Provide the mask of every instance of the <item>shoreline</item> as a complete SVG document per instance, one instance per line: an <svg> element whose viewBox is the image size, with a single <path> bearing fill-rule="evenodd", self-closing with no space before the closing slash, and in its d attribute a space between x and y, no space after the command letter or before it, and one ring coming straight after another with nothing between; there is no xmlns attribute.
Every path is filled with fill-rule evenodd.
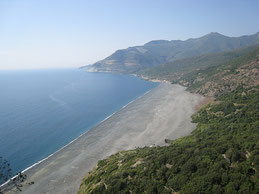
<svg viewBox="0 0 259 194"><path fill-rule="evenodd" d="M68 143L54 152L42 159L36 162L30 166L21 171L22 174L25 173L31 169L42 163L46 160L47 160L59 152L60 152L68 146L72 144L73 142L77 141L80 137L85 135L91 130L97 127L101 124L107 120L115 114L125 108L132 103L138 99L142 98L144 96L150 92L154 89L160 85L157 85L157 86L149 90L143 94L139 96L125 105L123 106L118 110L114 112L108 116L91 128L80 135L79 136ZM4 187L11 181L18 177L18 175L16 175L12 177L7 181L0 185L0 188Z"/></svg>
<svg viewBox="0 0 259 194"><path fill-rule="evenodd" d="M204 98L200 103L195 106L195 110L197 111L201 109L203 107L210 103L213 103L215 101L215 97L209 96L205 96L201 94L195 93L188 91L188 92L202 96ZM144 75L130 74L141 79L147 81L158 83L163 83L174 84L166 80L156 79L152 79L148 77L142 76ZM187 90L187 87L182 85L178 83L178 84L175 85L179 85L186 88Z"/></svg>
<svg viewBox="0 0 259 194"><path fill-rule="evenodd" d="M95 127L81 135L56 153L26 171L27 179L21 188L23 193L76 193L80 185L81 181L94 166L98 160L103 159L119 151L133 149L136 147L141 147L153 145L165 145L165 138L174 139L187 135L197 126L191 122L191 116L195 111L195 105L199 104L204 97L184 91L187 89L179 85L174 85L162 82L158 86L154 88L130 102L122 108L106 118ZM12 189L9 193L16 193L16 189ZM32 181L36 184L31 185L27 183Z"/></svg>

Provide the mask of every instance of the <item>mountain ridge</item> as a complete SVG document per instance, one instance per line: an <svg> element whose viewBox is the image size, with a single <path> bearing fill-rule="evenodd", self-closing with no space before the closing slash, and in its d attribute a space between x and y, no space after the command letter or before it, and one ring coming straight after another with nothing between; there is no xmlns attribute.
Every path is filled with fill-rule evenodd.
<svg viewBox="0 0 259 194"><path fill-rule="evenodd" d="M188 57L196 56L204 54L210 54L214 53L234 50L243 47L247 46L251 46L259 43L259 32L251 35L246 35L238 37L229 37L216 32L213 32L198 38L192 38L185 40L154 40L147 43L141 46L137 46L129 47L126 49L121 49L116 51L111 55L106 58L95 63L89 66L81 67L89 71L99 72L98 71L104 72L127 73L134 73L142 69L149 67L153 67L161 64L170 62Z"/></svg>

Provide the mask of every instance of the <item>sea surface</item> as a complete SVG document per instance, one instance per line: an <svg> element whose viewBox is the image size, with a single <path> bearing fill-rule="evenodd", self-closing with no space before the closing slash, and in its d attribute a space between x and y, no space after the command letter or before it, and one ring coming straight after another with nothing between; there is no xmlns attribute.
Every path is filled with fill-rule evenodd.
<svg viewBox="0 0 259 194"><path fill-rule="evenodd" d="M23 170L53 153L67 144L99 123L113 113L117 111L130 102L157 86L157 83L145 81L130 75L122 75L106 73L89 73L81 70L71 69L63 70L34 70L12 71L0 71L0 155L11 163L11 167L13 175Z"/></svg>

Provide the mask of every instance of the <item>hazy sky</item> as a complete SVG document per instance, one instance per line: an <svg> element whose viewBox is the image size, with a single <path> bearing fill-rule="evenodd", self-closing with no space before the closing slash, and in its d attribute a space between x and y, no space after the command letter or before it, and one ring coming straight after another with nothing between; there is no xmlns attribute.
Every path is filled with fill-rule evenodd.
<svg viewBox="0 0 259 194"><path fill-rule="evenodd" d="M0 69L48 68L67 67L78 67L84 65L93 63L108 56L118 49L126 48L130 46L141 45L151 40L160 39L179 39L183 40L202 36L210 32L217 32L229 36L236 36L253 34L259 31L259 0L101 0L7 0L0 0Z"/></svg>

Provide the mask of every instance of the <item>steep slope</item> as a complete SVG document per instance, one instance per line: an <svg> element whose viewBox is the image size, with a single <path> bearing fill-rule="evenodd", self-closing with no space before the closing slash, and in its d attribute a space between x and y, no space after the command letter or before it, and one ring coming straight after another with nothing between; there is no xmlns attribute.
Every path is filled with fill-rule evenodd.
<svg viewBox="0 0 259 194"><path fill-rule="evenodd" d="M197 56L202 54L206 54L227 51L233 50L239 48L246 46L254 45L259 43L259 32L253 35L237 37L229 37L222 35L218 33L211 33L200 38L193 39L189 39L185 41L175 40L170 41L162 40L152 41L142 46L130 47L126 49L116 51L115 53L105 59L98 62L90 66L84 67L89 71L109 71L123 73L133 73L141 69L154 66L187 57Z"/></svg>
<svg viewBox="0 0 259 194"><path fill-rule="evenodd" d="M235 58L217 67L209 67L202 72L204 78L199 78L201 72L197 72L188 75L193 77L188 83L189 89L200 92L206 84L210 82L215 84L211 84L208 91L217 91L218 86L216 84L225 84L231 82L235 87L225 87L220 93L212 92L212 94L219 95L214 102L204 107L193 116L193 121L197 123L197 128L188 136L172 141L169 146L161 147L147 147L118 153L98 162L97 166L87 176L82 182L78 193L181 193L258 193L259 191L259 117L258 53L258 49L252 49L251 51ZM200 79L200 84L196 85L199 81Z"/></svg>
<svg viewBox="0 0 259 194"><path fill-rule="evenodd" d="M209 96L218 96L225 92L226 90L231 91L235 89L240 85L247 86L253 86L258 84L259 80L259 74L258 70L259 66L259 45L255 46L249 47L233 51L187 58L150 68L138 72L139 76L150 79L155 79L166 80L175 83L179 83L190 88L187 90Z"/></svg>
<svg viewBox="0 0 259 194"><path fill-rule="evenodd" d="M241 86L244 88L255 86L259 84L259 47L253 50L253 51L242 56L236 58L228 62L218 66L216 66L202 70L192 72L183 76L180 80L179 83L183 85L189 86L189 90L193 92L202 94L208 96L220 96L228 91L233 91Z"/></svg>

